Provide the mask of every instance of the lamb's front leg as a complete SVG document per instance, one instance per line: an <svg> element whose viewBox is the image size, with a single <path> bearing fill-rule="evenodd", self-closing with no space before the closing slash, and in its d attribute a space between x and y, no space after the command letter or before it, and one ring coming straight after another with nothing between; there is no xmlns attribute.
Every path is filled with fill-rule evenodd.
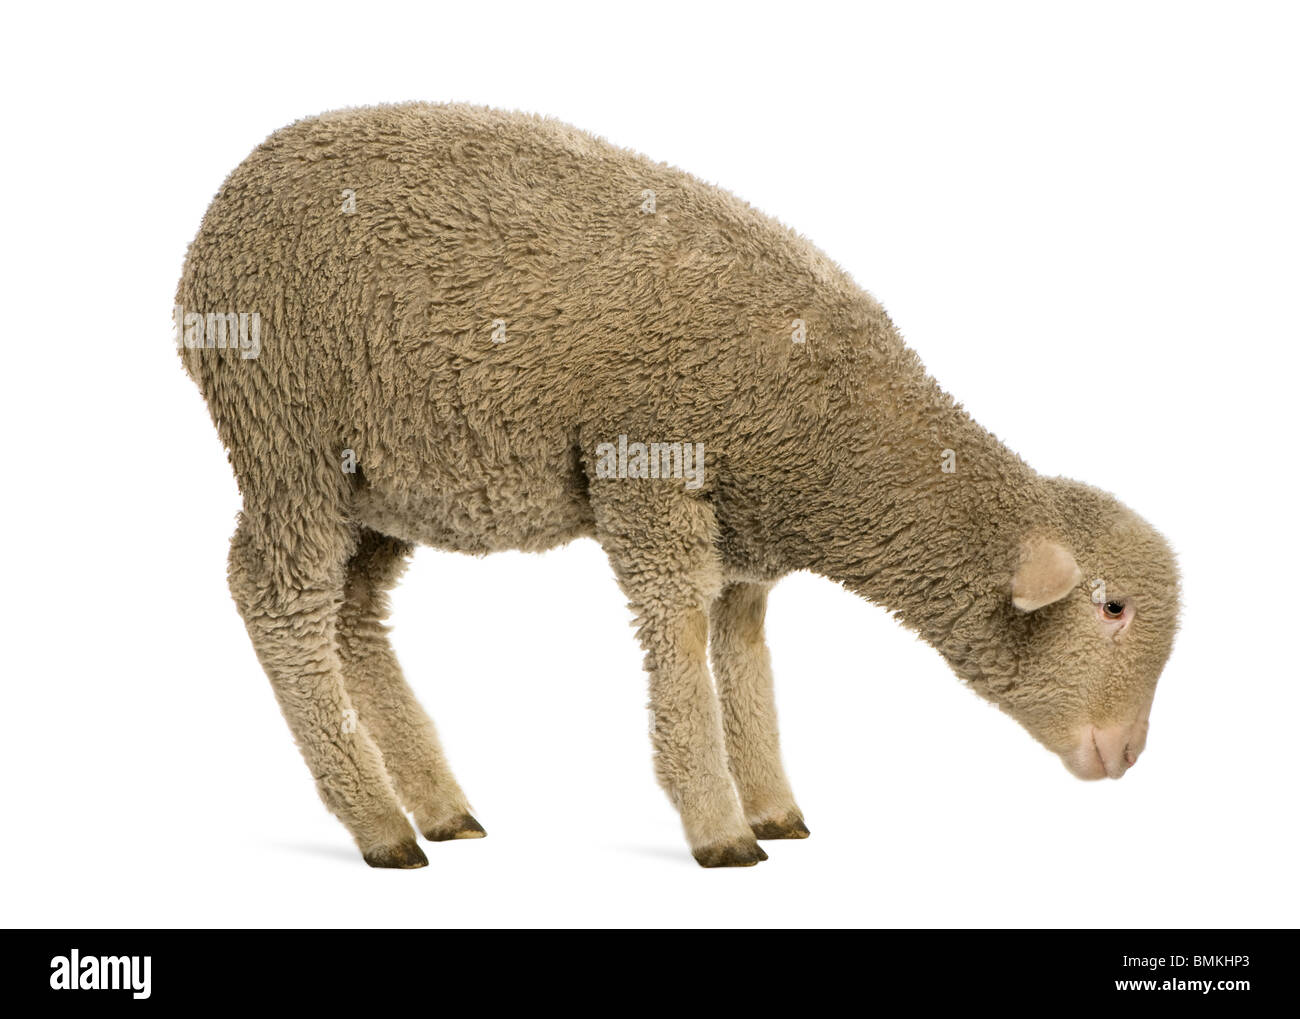
<svg viewBox="0 0 1300 1019"><path fill-rule="evenodd" d="M731 781L724 747L722 722L707 665L708 610L720 587L712 512L704 501L691 498L661 482L637 486L635 481L603 481L603 493L593 492L598 534L636 617L650 683L651 733L657 778L678 810L694 857L704 867L750 866L767 858L745 819Z"/></svg>
<svg viewBox="0 0 1300 1019"><path fill-rule="evenodd" d="M648 612L643 604L639 632L649 670L653 744L657 777L678 809L695 859L704 867L748 866L766 859L741 811L728 771L717 701L711 686L706 660L707 610L679 605L662 613Z"/></svg>
<svg viewBox="0 0 1300 1019"><path fill-rule="evenodd" d="M781 760L770 658L764 637L764 621L768 586L754 583L729 584L710 608L710 649L722 712L729 764L749 824L759 839L801 839L810 835L793 797Z"/></svg>

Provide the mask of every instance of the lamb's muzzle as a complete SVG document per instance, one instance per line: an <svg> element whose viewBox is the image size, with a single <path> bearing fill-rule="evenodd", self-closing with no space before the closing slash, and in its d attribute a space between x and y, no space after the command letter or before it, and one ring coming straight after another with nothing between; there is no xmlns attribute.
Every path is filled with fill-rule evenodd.
<svg viewBox="0 0 1300 1019"><path fill-rule="evenodd" d="M1132 722L1106 726L1087 726L1079 735L1075 751L1061 756L1065 765L1076 777L1086 780L1096 780L1108 777L1114 779L1121 778L1136 762L1145 747L1150 720L1145 714Z"/></svg>

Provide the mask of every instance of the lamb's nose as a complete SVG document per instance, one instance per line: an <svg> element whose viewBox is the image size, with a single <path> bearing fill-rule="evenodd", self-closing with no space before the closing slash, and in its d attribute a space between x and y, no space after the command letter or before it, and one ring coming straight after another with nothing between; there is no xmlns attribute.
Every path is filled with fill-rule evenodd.
<svg viewBox="0 0 1300 1019"><path fill-rule="evenodd" d="M1112 778L1119 778L1135 763L1141 751L1141 745L1132 725L1122 725L1093 728L1093 738L1098 754L1108 776Z"/></svg>

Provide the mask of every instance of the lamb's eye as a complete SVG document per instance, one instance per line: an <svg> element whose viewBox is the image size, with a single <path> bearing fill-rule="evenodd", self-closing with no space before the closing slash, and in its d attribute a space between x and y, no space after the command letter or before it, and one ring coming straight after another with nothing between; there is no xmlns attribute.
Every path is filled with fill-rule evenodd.
<svg viewBox="0 0 1300 1019"><path fill-rule="evenodd" d="M1107 619L1118 619L1123 615L1124 609L1124 604L1116 601L1108 601L1103 606L1103 613Z"/></svg>

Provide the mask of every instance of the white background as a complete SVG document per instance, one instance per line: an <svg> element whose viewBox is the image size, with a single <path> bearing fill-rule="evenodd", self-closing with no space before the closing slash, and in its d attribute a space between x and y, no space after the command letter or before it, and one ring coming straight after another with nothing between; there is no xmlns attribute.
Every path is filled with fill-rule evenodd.
<svg viewBox="0 0 1300 1019"><path fill-rule="evenodd" d="M1268 4L800 4L389 5L373 3L64 9L26 5L6 12L4 206L4 628L0 920L9 925L775 925L1294 926L1300 918L1297 884L1296 417L1300 211L1295 14ZM621 595L596 544L479 560L422 549L395 600L395 645L490 838L427 847L431 866L416 872L371 871L318 799L249 645L223 579L238 492L201 400L173 353L169 314L186 246L223 177L269 132L297 118L341 106L412 99L469 101L547 113L721 184L810 237L880 299L936 377L1031 464L1111 489L1170 536L1185 572L1184 628L1158 691L1148 752L1123 782L1079 783L1009 720L962 688L938 656L876 608L813 576L791 576L774 591L769 617L787 765L813 838L765 845L772 859L755 869L706 871L692 863L672 808L651 777L641 661Z"/></svg>

